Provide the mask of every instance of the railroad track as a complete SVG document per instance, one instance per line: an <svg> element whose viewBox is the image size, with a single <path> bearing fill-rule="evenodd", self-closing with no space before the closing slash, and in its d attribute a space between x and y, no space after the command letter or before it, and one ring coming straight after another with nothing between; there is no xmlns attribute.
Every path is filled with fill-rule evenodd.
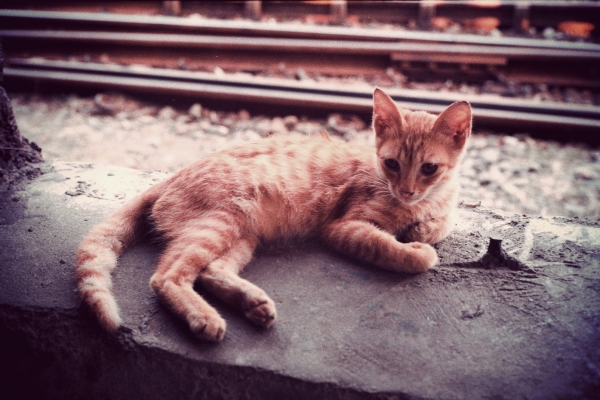
<svg viewBox="0 0 600 400"><path fill-rule="evenodd" d="M368 87L352 87L311 82L300 82L268 78L253 78L234 76L217 76L210 73L183 71L135 66L123 66L88 63L40 60L11 60L3 72L7 79L46 82L89 87L105 90L115 89L137 92L164 93L198 99L215 99L257 103L305 109L309 108L352 112L367 114L372 111L372 89ZM448 93L394 89L387 89L388 93L404 108L440 112L453 101L468 100L472 104L476 124L507 128L511 127L560 130L566 132L573 129L600 134L600 107L559 103L534 103L522 100Z"/></svg>
<svg viewBox="0 0 600 400"><path fill-rule="evenodd" d="M582 87L600 87L600 44L546 40L403 30L383 30L326 26L310 26L287 24L266 24L253 21L231 21L158 16L97 13L8 10L0 10L0 24L5 28L0 32L6 52L18 55L40 53L44 56L55 57L57 52L68 50L71 56L89 57L89 53L117 55L116 62L135 63L134 55L139 54L148 59L152 50L158 59L175 58L188 65L205 65L212 69L217 57L221 67L234 69L239 64L252 71L267 65L276 65L287 62L308 71L356 74L362 70L377 71L391 65L410 78L429 79L433 76L479 83L496 77L500 72L505 79L521 83L541 83Z"/></svg>
<svg viewBox="0 0 600 400"><path fill-rule="evenodd" d="M193 61L226 64L229 56L232 68L245 63L245 69L261 68L247 64L285 63L335 73L384 69L392 63L425 63L429 74L440 73L439 64L456 65L460 77L472 76L474 64L485 65L484 74L495 74L500 67L507 76L524 74L518 62L535 66L524 78L536 82L552 82L592 88L600 86L600 45L592 43L553 41L505 37L496 38L477 35L456 35L432 32L388 31L327 26L273 25L249 21L235 21L97 13L0 10L0 23L5 28L36 26L35 29L3 29L0 33L8 58L5 74L7 82L57 83L74 87L106 88L190 96L197 98L229 100L336 111L370 113L372 88L354 89L320 83L243 78L160 68L145 68L93 63L40 60L28 60L26 56L54 58L94 59L106 54L110 62L125 64L170 64L181 69L193 69ZM600 133L600 107L553 103L532 103L521 100L459 94L389 89L390 94L405 108L439 112L452 101L467 99L472 103L477 124L506 128L595 132ZM558 71L542 71L537 66L554 66Z"/></svg>

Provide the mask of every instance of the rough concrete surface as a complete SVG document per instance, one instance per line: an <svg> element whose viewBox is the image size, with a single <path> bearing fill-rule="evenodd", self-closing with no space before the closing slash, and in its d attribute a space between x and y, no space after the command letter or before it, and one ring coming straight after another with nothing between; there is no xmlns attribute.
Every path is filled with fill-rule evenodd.
<svg viewBox="0 0 600 400"><path fill-rule="evenodd" d="M214 297L206 296L229 322L225 339L217 345L198 342L185 325L158 303L148 284L160 248L145 242L125 252L114 275L115 293L126 325L115 336L104 332L76 297L73 266L76 247L87 231L125 200L167 176L163 173L58 162L44 165L45 173L19 190L0 194L0 384L8 398L109 398L340 399L379 398L474 399L531 399L598 398L600 387L600 223L583 220L510 215L477 206L462 205L456 231L438 246L441 265L426 273L414 276L386 272L338 255L315 242L261 251L242 274L267 291L278 305L278 319L270 330L258 329ZM502 240L502 251L486 255L490 236Z"/></svg>

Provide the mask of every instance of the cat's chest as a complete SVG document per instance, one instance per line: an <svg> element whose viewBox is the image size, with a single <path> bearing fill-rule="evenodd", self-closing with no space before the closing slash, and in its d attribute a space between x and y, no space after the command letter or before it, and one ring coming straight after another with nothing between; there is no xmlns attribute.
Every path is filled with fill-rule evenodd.
<svg viewBox="0 0 600 400"><path fill-rule="evenodd" d="M384 207L374 207L375 212L370 215L370 221L382 229L398 237L402 237L411 229L421 223L444 217L451 213L451 207L445 201L439 204L428 201L424 201L419 204L411 206L406 206L398 203ZM368 215L368 212L363 212L363 215Z"/></svg>

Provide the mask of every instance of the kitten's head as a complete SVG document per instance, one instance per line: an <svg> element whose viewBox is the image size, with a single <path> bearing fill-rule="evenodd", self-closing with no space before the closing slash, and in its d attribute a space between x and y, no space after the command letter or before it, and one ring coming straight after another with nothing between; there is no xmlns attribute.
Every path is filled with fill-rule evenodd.
<svg viewBox="0 0 600 400"><path fill-rule="evenodd" d="M376 148L380 175L388 181L391 194L404 204L412 205L422 200L451 180L463 154L466 141L471 132L471 106L465 101L453 103L438 116L421 111L412 112L398 108L391 98L379 89L375 89L374 96L373 128L376 135Z"/></svg>

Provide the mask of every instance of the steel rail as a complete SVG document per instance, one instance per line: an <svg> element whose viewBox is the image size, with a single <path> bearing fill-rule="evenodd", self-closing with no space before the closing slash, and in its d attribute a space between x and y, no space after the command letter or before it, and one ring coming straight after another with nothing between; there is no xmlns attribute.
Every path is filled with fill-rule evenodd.
<svg viewBox="0 0 600 400"><path fill-rule="evenodd" d="M286 23L267 24L248 20L232 21L161 16L115 14L103 13L12 10L0 10L0 21L16 21L20 23L31 21L36 23L47 22L62 24L77 23L95 27L109 25L123 28L164 29L170 31L184 31L207 32L232 35L288 37L339 40L396 42L401 41L476 44L495 46L525 47L535 49L555 49L600 52L600 44L590 43L506 37L495 37L471 34L455 34L423 31L397 30L380 30L376 29L305 25Z"/></svg>
<svg viewBox="0 0 600 400"><path fill-rule="evenodd" d="M8 59L8 67L36 70L50 70L68 72L92 73L123 76L164 79L190 82L240 86L262 89L271 89L284 90L292 92L316 91L324 93L355 97L372 98L372 87L367 85L360 85L352 86L310 81L300 81L261 77L251 77L232 74L221 76L206 72L197 72L146 67L138 65L128 66L71 61L54 61L39 59ZM478 95L450 92L435 92L419 90L391 88L385 90L396 99L402 101L445 106L452 102L463 100L469 101L474 107L499 109L508 111L512 110L529 113L543 113L555 115L575 116L600 119L600 107L588 105L550 102L537 103L520 99L504 98L491 95Z"/></svg>
<svg viewBox="0 0 600 400"><path fill-rule="evenodd" d="M278 82L274 79L262 79L249 82L239 77L212 77L207 74L158 69L97 65L91 66L86 63L73 63L72 68L55 65L38 66L10 61L3 71L7 80L25 79L108 89L121 89L188 96L290 106L365 113L370 113L372 109L372 88L352 89L324 85ZM453 100L471 100L475 121L499 126L516 125L523 127L539 126L562 130L573 129L593 130L596 134L600 132L600 107L580 106L554 104L541 106L522 103L519 108L515 102L505 101L491 103L475 97L449 93L437 98L431 93L423 99L418 92L390 90L388 92L400 106L410 109L439 113Z"/></svg>
<svg viewBox="0 0 600 400"><path fill-rule="evenodd" d="M181 34L135 33L117 32L7 30L0 30L0 37L8 39L26 39L40 41L56 40L83 43L98 43L123 45L189 48L204 48L225 50L307 52L320 52L344 54L382 54L405 53L428 55L439 57L440 55L494 57L531 60L538 59L577 60L575 61L600 60L600 50L594 51L571 49L536 49L536 51L526 47L512 47L457 44L422 43L402 42L396 43L369 41L331 40L321 39L302 39L228 36L216 36Z"/></svg>

